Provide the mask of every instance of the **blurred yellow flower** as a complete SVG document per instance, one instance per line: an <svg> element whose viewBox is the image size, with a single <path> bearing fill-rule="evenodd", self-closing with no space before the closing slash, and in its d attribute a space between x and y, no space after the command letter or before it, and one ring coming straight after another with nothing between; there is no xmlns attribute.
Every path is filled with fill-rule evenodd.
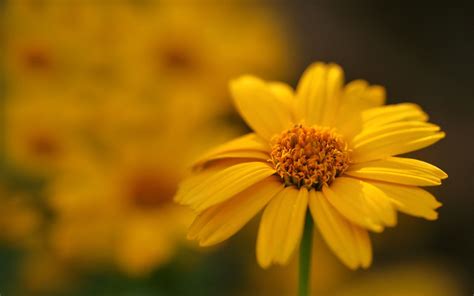
<svg viewBox="0 0 474 296"><path fill-rule="evenodd" d="M6 154L14 164L23 170L43 175L55 172L69 160L84 143L84 133L87 126L88 110L81 105L75 96L67 93L47 92L34 93L18 91L10 94L5 103L5 130Z"/></svg>
<svg viewBox="0 0 474 296"><path fill-rule="evenodd" d="M19 266L19 280L21 284L19 288L18 294L23 295L47 295L66 291L71 285L74 279L74 270L63 263L55 254L41 249L34 249L23 258Z"/></svg>
<svg viewBox="0 0 474 296"><path fill-rule="evenodd" d="M260 74L281 74L290 67L289 63L281 63L289 51L289 42L284 25L271 11L243 5L202 5L196 2L183 5L175 5L164 3L160 5L146 4L132 8L127 5L114 5L109 12L109 26L104 33L109 60L116 61L113 65L115 75L120 84L128 88L139 89L147 93L157 90L166 95L180 89L187 89L189 93L201 93L216 105L228 105L226 98L226 83L229 78L248 69ZM124 42L124 36L133 36L133 42ZM255 52L265 52L265 55L256 55Z"/></svg>
<svg viewBox="0 0 474 296"><path fill-rule="evenodd" d="M290 40L281 18L258 5L249 6L237 1L231 5L205 5L201 2L174 3L149 1L79 2L69 4L52 1L18 0L5 3L5 22L9 28L5 35L5 113L6 157L12 167L29 176L42 177L46 189L47 201L52 210L51 225L45 231L55 253L47 255L67 264L96 268L112 263L128 274L136 276L146 274L169 260L176 251L194 214L171 202L179 181L186 172L188 163L205 150L240 134L233 121L226 86L229 78L248 69L258 74L279 76L290 72L288 59ZM35 262L30 270L40 270ZM169 158L173 154L179 154L180 158Z"/></svg>
<svg viewBox="0 0 474 296"><path fill-rule="evenodd" d="M237 2L232 5L203 6L196 2L179 5L150 3L136 4L126 1L119 1L113 5L102 3L76 3L69 5L48 1L42 2L23 0L6 4L6 21L10 29L6 31L6 80L8 153L21 168L50 172L75 155L63 155L75 150L81 150L90 143L90 137L112 137L106 133L109 126L116 133L125 132L120 128L143 115L140 124L154 124L158 134L169 131L161 128L166 121L151 115L156 109L140 109L140 113L134 113L120 103L124 101L128 105L141 104L145 101L156 101L154 108L182 108L194 113L197 108L203 121L228 115L229 102L225 90L226 80L247 68L257 73L277 75L288 72L289 63L281 63L288 54L288 37L279 18L266 9L252 9ZM74 124L82 120L80 128L99 135L79 135ZM122 117L112 116L107 111L119 113ZM131 41L124 41L124 36L133 37ZM256 56L254 52L267 52ZM57 130L50 127L62 127Z"/></svg>
<svg viewBox="0 0 474 296"><path fill-rule="evenodd" d="M10 87L18 87L44 85L51 88L66 88L72 85L99 84L107 88L118 86L149 92L156 90L172 92L183 87L201 93L205 92L215 101L224 102L226 81L231 77L248 69L261 75L288 73L291 65L286 58L290 52L289 43L294 47L295 43L290 41L287 27L282 18L275 13L256 4L250 6L237 2L230 5L204 5L199 2L182 4L149 2L140 4L127 1L117 1L113 4L78 2L73 5L59 4L54 1L23 1L6 3L6 21L9 28L6 32L6 60L7 80ZM265 55L254 54L265 51Z"/></svg>
<svg viewBox="0 0 474 296"><path fill-rule="evenodd" d="M176 190L178 181L186 171L188 163L211 145L223 142L236 135L235 127L225 125L216 126L199 96L194 95L196 108L190 108L185 118L177 118L184 106L189 106L189 95L182 95L177 92L170 101L141 100L131 93L114 96L100 105L100 114L105 116L96 120L95 131L91 132L97 147L77 154L76 158L70 159L53 181L49 189L50 203L56 216L51 234L52 244L60 257L76 264L93 267L99 263L105 264L112 262L129 275L140 276L169 261L182 241L193 216L191 212L173 203L172 198ZM193 140L193 146L187 145L194 137L196 128L206 134L205 138ZM170 154L180 154L180 159L170 158ZM173 128L162 129L167 125Z"/></svg>
<svg viewBox="0 0 474 296"><path fill-rule="evenodd" d="M161 162L146 152L147 146L132 147L131 155L121 155L113 160L118 162L101 164L94 162L88 168L83 161L69 172L64 172L53 184L51 191L51 203L57 217L52 228L52 243L60 257L80 265L92 267L98 263L114 262L125 272L134 276L145 274L169 260L183 237L192 216L190 212L172 203L172 198L178 178L181 173Z"/></svg>
<svg viewBox="0 0 474 296"><path fill-rule="evenodd" d="M31 201L32 197L22 194L16 193L12 194L2 190L0 193L0 201L1 205L0 212L0 239L10 245L15 247L26 248L35 243L36 234L38 235L43 224L43 216L39 208Z"/></svg>
<svg viewBox="0 0 474 296"><path fill-rule="evenodd" d="M358 277L339 286L333 293L327 295L340 296L346 295L357 296L367 295L406 296L419 296L428 295L433 296L456 295L463 295L463 287L460 282L459 278L456 278L456 270L442 262L434 261L405 263L380 269L375 272Z"/></svg>
<svg viewBox="0 0 474 296"><path fill-rule="evenodd" d="M104 65L105 49L101 43L98 34L103 26L102 5L81 3L68 4L49 1L20 0L6 2L4 6L4 21L9 30L5 30L5 65L7 89L29 89L34 94L34 90L39 86L42 92L53 89L60 89L65 90L72 85L83 83L85 78L99 82L97 72L100 72Z"/></svg>
<svg viewBox="0 0 474 296"><path fill-rule="evenodd" d="M368 231L380 232L387 226L396 225L396 210L430 220L438 218L435 209L441 205L430 193L418 187L439 185L447 175L435 166L418 160L393 156L427 147L446 136L437 125L426 123L428 116L415 104L401 104L385 106L385 90L379 86L369 86L366 81L356 80L344 86L342 68L333 64L314 63L304 72L295 93L287 84L264 81L253 76L244 76L231 82L231 89L237 109L254 132L238 138L211 151L195 164L195 174L182 183L175 199L199 213L189 231L189 238L198 240L202 247L219 243L234 234L263 208L256 250L259 265L266 269L273 263L286 264L300 242L308 207L322 235L329 246L342 262L352 269L369 267L373 258Z"/></svg>

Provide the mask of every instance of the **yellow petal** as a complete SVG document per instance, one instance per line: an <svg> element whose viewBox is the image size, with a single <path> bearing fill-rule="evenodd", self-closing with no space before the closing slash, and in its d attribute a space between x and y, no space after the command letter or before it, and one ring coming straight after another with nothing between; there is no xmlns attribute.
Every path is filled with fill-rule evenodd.
<svg viewBox="0 0 474 296"><path fill-rule="evenodd" d="M365 269L371 265L372 261L372 248L370 238L367 230L364 229L352 224L352 229L356 240L357 252L360 262L360 266Z"/></svg>
<svg viewBox="0 0 474 296"><path fill-rule="evenodd" d="M390 105L373 108L367 110L363 112L362 116L363 122L364 127L375 126L379 126L394 122L405 121L428 121L428 116L418 105L410 103L402 103L400 104Z"/></svg>
<svg viewBox="0 0 474 296"><path fill-rule="evenodd" d="M410 169L414 170L428 174L434 175L440 179L446 179L448 176L444 171L437 167L429 163L415 159L408 158L394 157L389 157L387 160L391 162L395 165L401 168Z"/></svg>
<svg viewBox="0 0 474 296"><path fill-rule="evenodd" d="M185 181L180 187L177 194L176 201L189 206L198 211L202 211L212 206L220 203L232 197L243 190L275 173L275 171L268 164L260 162L246 162L229 167L220 171L209 174L204 173L196 176Z"/></svg>
<svg viewBox="0 0 474 296"><path fill-rule="evenodd" d="M269 267L272 263L286 264L294 251L299 244L304 226L305 215L307 210L308 191L304 189L299 190L294 187L287 187L272 199L264 211L261 220L257 242L257 259L261 267L265 268Z"/></svg>
<svg viewBox="0 0 474 296"><path fill-rule="evenodd" d="M231 158L258 159L258 160L267 161L269 158L268 152L270 149L267 142L255 133L251 133L230 141L219 146L213 149L204 155L195 163L194 168L198 168L204 166L207 162L220 159Z"/></svg>
<svg viewBox="0 0 474 296"><path fill-rule="evenodd" d="M378 180L393 183L417 186L432 186L441 184L441 179L448 177L443 171L436 167L425 162L413 159L396 157L390 157L386 159L360 163L351 165L345 174L351 176L366 179Z"/></svg>
<svg viewBox="0 0 474 296"><path fill-rule="evenodd" d="M355 225L344 218L328 201L321 192L317 192L313 190L309 192L309 204L312 215L320 231L326 242L339 259L351 269L355 269L361 266L366 268L371 264L372 256L371 245L367 230Z"/></svg>
<svg viewBox="0 0 474 296"><path fill-rule="evenodd" d="M366 136L362 139L354 140L352 147L353 151L351 159L355 163L379 159L385 158L391 156L415 151L433 144L446 136L443 132L438 132L438 126L427 124L417 127L410 127L411 124L405 123L407 127L392 131L392 125L388 125L383 128L387 128L387 132L383 133L378 129L373 129L372 136Z"/></svg>
<svg viewBox="0 0 474 296"><path fill-rule="evenodd" d="M385 90L382 86L376 85L369 86L369 85L366 81L358 79L350 82L344 87L343 98L341 104L357 105L359 110L364 110L380 106L384 104L386 96Z"/></svg>
<svg viewBox="0 0 474 296"><path fill-rule="evenodd" d="M308 125L327 125L333 120L337 111L342 89L343 79L343 71L338 65L332 64L314 63L304 72L298 85L295 104L296 110L297 120Z"/></svg>
<svg viewBox="0 0 474 296"><path fill-rule="evenodd" d="M286 212L289 212L289 219L280 219L286 227L286 234L283 240L282 249L280 255L276 257L277 263L282 264L286 264L289 260L297 247L299 246L305 223L305 217L308 207L308 192L306 188L300 188L296 200L287 199L285 203L289 206Z"/></svg>
<svg viewBox="0 0 474 296"><path fill-rule="evenodd" d="M344 177L339 177L332 183L330 187L325 186L323 189L323 194L338 211L349 220L361 226L376 232L382 231L384 226L392 226L396 224L396 213L389 199L382 191L368 183L356 179Z"/></svg>
<svg viewBox="0 0 474 296"><path fill-rule="evenodd" d="M417 187L407 186L380 182L370 181L371 184L383 191L386 195L394 204L398 210L407 214L418 217L422 217L429 220L437 220L438 215L435 209L439 208L441 205L432 194L427 191Z"/></svg>
<svg viewBox="0 0 474 296"><path fill-rule="evenodd" d="M331 126L336 127L339 132L347 139L351 139L354 135L358 133L362 127L362 112L367 109L379 106L385 102L385 91L383 87L375 85L370 87L367 82L363 80L356 80L347 84L344 88L339 108L334 122Z"/></svg>
<svg viewBox="0 0 474 296"><path fill-rule="evenodd" d="M344 100L358 100L362 97L369 85L365 80L360 79L356 79L356 80L351 81L345 85L344 90L344 95L343 93Z"/></svg>
<svg viewBox="0 0 474 296"><path fill-rule="evenodd" d="M361 131L362 127L362 122L360 112L356 111L352 111L355 113L346 120L340 121L334 125L336 130L338 134L342 135L346 142L349 142ZM345 116L340 116L341 119Z"/></svg>
<svg viewBox="0 0 474 296"><path fill-rule="evenodd" d="M281 191L284 187L279 178L273 176L259 182L226 201L210 208L199 214L191 226L188 235L188 239L198 239L201 246L207 246L219 243L225 240L236 233L270 201L275 195Z"/></svg>
<svg viewBox="0 0 474 296"><path fill-rule="evenodd" d="M241 151L234 151L224 152L222 153L209 158L205 163L198 167L195 166L194 168L199 168L208 164L213 163L218 160L224 159L228 159L241 160L241 162L259 161L266 162L270 159L270 155L266 152L247 150L243 150Z"/></svg>
<svg viewBox="0 0 474 296"><path fill-rule="evenodd" d="M377 126L371 126L363 128L361 132L354 137L351 144L354 148L362 146L369 142L373 141L373 140L384 136L390 133L399 131L404 130L415 130L413 129L435 132L439 131L440 127L436 125L429 123L418 121L404 121L400 122L396 122L388 124Z"/></svg>
<svg viewBox="0 0 474 296"><path fill-rule="evenodd" d="M234 100L237 109L246 122L254 131L265 139L270 140L275 135L291 127L293 121L291 111L286 103L279 99L264 81L252 76L244 76L230 82L230 87Z"/></svg>
<svg viewBox="0 0 474 296"><path fill-rule="evenodd" d="M373 85L368 87L364 95L363 96L368 105L372 107L373 106L381 106L381 105L385 104L386 97L386 93L385 88L379 85Z"/></svg>
<svg viewBox="0 0 474 296"><path fill-rule="evenodd" d="M293 108L294 100L294 92L293 90L288 84L280 82L267 82L268 86L270 90L276 97L277 98L286 104L291 109Z"/></svg>
<svg viewBox="0 0 474 296"><path fill-rule="evenodd" d="M342 68L337 65L329 64L327 72L327 82L325 98L325 105L322 111L322 116L321 120L320 125L325 126L329 126L333 124L335 120L337 112L340 103L344 81L344 74Z"/></svg>
<svg viewBox="0 0 474 296"><path fill-rule="evenodd" d="M216 174L221 171L233 165L225 166L221 165L217 165L217 166L195 173L181 181L179 185L178 189L175 195L174 200L178 203L182 204L186 201L183 200L187 197L187 193L212 176Z"/></svg>

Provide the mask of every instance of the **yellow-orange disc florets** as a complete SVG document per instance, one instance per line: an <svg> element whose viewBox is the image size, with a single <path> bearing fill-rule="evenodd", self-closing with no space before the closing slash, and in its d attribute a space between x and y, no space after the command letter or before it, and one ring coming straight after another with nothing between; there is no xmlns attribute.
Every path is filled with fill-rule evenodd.
<svg viewBox="0 0 474 296"><path fill-rule="evenodd" d="M323 185L329 185L337 177L344 173L349 165L349 151L342 137L329 128L317 127L305 127L301 125L296 126L276 136L272 139L271 160L278 174L284 181L286 185L293 185L299 188L303 186L309 189L312 188L321 189Z"/></svg>

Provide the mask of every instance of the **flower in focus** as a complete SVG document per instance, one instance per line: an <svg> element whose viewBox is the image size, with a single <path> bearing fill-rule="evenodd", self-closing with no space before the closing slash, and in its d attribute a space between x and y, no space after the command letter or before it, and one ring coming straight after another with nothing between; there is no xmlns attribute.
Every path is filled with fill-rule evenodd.
<svg viewBox="0 0 474 296"><path fill-rule="evenodd" d="M244 76L231 82L230 87L238 111L254 132L241 137L216 148L196 162L193 175L183 181L175 198L177 202L189 206L199 214L189 229L188 237L199 241L200 245L207 246L221 242L234 234L263 208L256 248L258 262L264 269L275 263L285 265L300 242L308 207L325 241L342 262L352 269L369 267L373 258L368 231L379 232L397 223L396 210L430 220L438 218L435 209L441 205L429 192L417 186L438 186L447 175L437 167L422 161L396 156L429 146L446 136L438 126L427 122L428 117L418 106L408 103L384 106L385 98L384 88L370 85L359 79L344 85L342 68L333 64L314 63L305 71L295 91L285 84L277 82L267 82L253 76Z"/></svg>

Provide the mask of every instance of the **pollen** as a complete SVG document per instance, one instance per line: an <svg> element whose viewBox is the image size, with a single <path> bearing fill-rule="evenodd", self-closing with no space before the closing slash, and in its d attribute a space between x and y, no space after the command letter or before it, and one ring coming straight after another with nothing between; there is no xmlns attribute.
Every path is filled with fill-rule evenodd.
<svg viewBox="0 0 474 296"><path fill-rule="evenodd" d="M348 168L350 160L350 152L347 145L341 136L331 129L323 127L306 127L301 125L297 125L272 138L271 159L270 159L278 175L280 176L287 186L305 187L309 189L314 188L320 191L324 185L329 185Z"/></svg>

